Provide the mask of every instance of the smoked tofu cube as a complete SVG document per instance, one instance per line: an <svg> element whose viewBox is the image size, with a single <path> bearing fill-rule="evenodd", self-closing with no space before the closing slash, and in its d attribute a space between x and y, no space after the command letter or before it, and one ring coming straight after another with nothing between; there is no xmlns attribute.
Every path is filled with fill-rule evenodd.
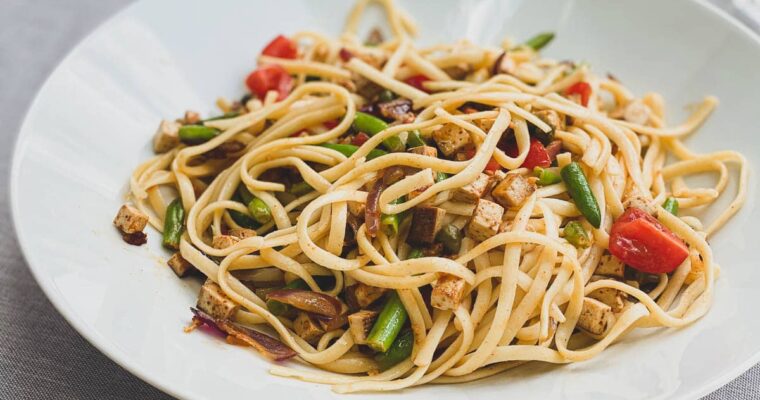
<svg viewBox="0 0 760 400"><path fill-rule="evenodd" d="M450 274L442 274L436 281L431 294L431 306L441 310L455 310L461 302L464 295L466 282L462 279Z"/></svg>
<svg viewBox="0 0 760 400"><path fill-rule="evenodd" d="M197 304L197 308L218 319L231 319L240 307L235 303L225 294L220 286L211 280L207 280L201 288Z"/></svg>
<svg viewBox="0 0 760 400"><path fill-rule="evenodd" d="M212 246L216 249L224 249L234 245L240 241L240 238L234 236L228 235L218 235L213 238L212 242Z"/></svg>
<svg viewBox="0 0 760 400"><path fill-rule="evenodd" d="M466 228L466 235L472 239L478 241L483 241L497 234L499 230L504 212L504 208L497 204L488 200L480 199L471 218L469 223Z"/></svg>
<svg viewBox="0 0 760 400"><path fill-rule="evenodd" d="M369 310L362 310L348 316L349 329L353 337L356 344L366 344L367 338L378 316L378 312Z"/></svg>
<svg viewBox="0 0 760 400"><path fill-rule="evenodd" d="M419 146L408 149L408 152L427 156L435 158L437 158L437 150L435 147L429 146Z"/></svg>
<svg viewBox="0 0 760 400"><path fill-rule="evenodd" d="M375 287L361 283L358 283L354 289L354 295L357 303L360 308L365 308L372 304L383 296L387 290L386 288Z"/></svg>
<svg viewBox="0 0 760 400"><path fill-rule="evenodd" d="M178 134L181 124L174 121L163 120L159 125L153 139L153 148L155 153L164 153L169 151L180 144L180 142Z"/></svg>
<svg viewBox="0 0 760 400"><path fill-rule="evenodd" d="M167 264L174 272L178 277L183 277L194 267L187 260L183 258L179 252L175 252L172 256L168 261Z"/></svg>
<svg viewBox="0 0 760 400"><path fill-rule="evenodd" d="M325 332L316 320L308 314L301 311L293 322L293 328L296 334L310 344L315 344Z"/></svg>
<svg viewBox="0 0 760 400"><path fill-rule="evenodd" d="M611 307L595 299L584 296L582 310L577 325L581 329L586 332L595 337L604 337L615 323L615 317Z"/></svg>
<svg viewBox="0 0 760 400"><path fill-rule="evenodd" d="M495 186L491 193L493 197L498 203L507 208L520 206L537 189L535 182L517 174L508 174L505 178Z"/></svg>
<svg viewBox="0 0 760 400"><path fill-rule="evenodd" d="M466 185L455 190L452 197L454 201L458 201L473 204L477 202L488 190L490 183L490 177L482 172L476 180Z"/></svg>
<svg viewBox="0 0 760 400"><path fill-rule="evenodd" d="M132 234L143 231L148 222L148 216L143 213L133 206L125 204L119 210L113 222L116 227L122 232L126 234Z"/></svg>
<svg viewBox="0 0 760 400"><path fill-rule="evenodd" d="M611 307L613 312L616 313L620 312L625 306L627 302L627 295L622 291L612 288L605 287L595 290L587 295L589 297L595 299ZM609 277L595 275L591 277L591 283L599 280L610 279Z"/></svg>
<svg viewBox="0 0 760 400"><path fill-rule="evenodd" d="M436 234L442 226L445 210L437 207L419 206L414 209L412 224L407 238L411 243L426 244L430 244L434 242Z"/></svg>
<svg viewBox="0 0 760 400"><path fill-rule="evenodd" d="M438 129L433 132L432 136L438 147L444 155L448 157L453 155L471 143L471 139L470 134L460 127L454 124L449 123Z"/></svg>
<svg viewBox="0 0 760 400"><path fill-rule="evenodd" d="M625 266L622 261L613 256L608 254L601 257L598 265L593 274L607 276L619 279L623 279L625 274Z"/></svg>
<svg viewBox="0 0 760 400"><path fill-rule="evenodd" d="M229 236L232 236L237 238L241 240L257 236L256 231L251 229L243 228L233 228L228 231Z"/></svg>

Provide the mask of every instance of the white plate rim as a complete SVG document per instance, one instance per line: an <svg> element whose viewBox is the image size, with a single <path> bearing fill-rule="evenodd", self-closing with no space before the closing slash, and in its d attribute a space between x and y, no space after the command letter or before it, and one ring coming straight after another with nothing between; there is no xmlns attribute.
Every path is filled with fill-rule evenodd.
<svg viewBox="0 0 760 400"><path fill-rule="evenodd" d="M77 314L75 309L69 307L62 297L56 295L56 289L52 281L45 278L42 270L34 266L32 253L28 251L27 240L19 234L18 224L21 218L18 206L19 169L22 161L22 147L26 142L28 118L38 105L40 96L60 67L82 47L102 31L131 10L148 0L138 0L123 7L101 22L69 49L47 76L36 92L22 120L13 147L9 183L11 221L23 257L35 280L58 313L88 342L115 363L143 381L167 394L177 398L198 399L194 394L171 386L164 378L145 374L140 365L126 354L117 350L96 332L87 327ZM701 386L685 393L687 398L700 398L721 388L760 362L760 350L742 363L738 363L734 368L712 379ZM695 4L714 14L746 36L760 48L760 35L730 14L707 0L690 0Z"/></svg>

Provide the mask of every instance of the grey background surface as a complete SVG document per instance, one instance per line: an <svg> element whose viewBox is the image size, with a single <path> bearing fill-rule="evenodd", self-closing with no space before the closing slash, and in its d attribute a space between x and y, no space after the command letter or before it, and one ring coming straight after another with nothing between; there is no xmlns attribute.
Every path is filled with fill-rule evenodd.
<svg viewBox="0 0 760 400"><path fill-rule="evenodd" d="M171 398L140 380L104 356L77 333L56 311L33 279L21 254L13 230L9 209L8 182L13 145L26 110L38 89L63 56L89 32L110 16L128 4L131 0L0 0L0 399L167 399ZM756 366L737 379L703 399L760 399L760 366ZM737 12L727 0L714 0L718 4L732 12Z"/></svg>

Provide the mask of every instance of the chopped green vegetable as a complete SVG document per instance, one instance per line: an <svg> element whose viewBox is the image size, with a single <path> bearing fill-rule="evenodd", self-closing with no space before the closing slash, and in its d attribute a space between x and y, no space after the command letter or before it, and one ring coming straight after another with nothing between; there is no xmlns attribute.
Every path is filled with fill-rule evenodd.
<svg viewBox="0 0 760 400"><path fill-rule="evenodd" d="M561 177L555 173L550 170L539 167L534 167L534 176L538 177L537 184L540 186L546 186L558 183L562 181Z"/></svg>
<svg viewBox="0 0 760 400"><path fill-rule="evenodd" d="M410 357L414 346L414 336L411 330L408 329L401 332L386 352L376 355L375 358L381 370L386 370L403 361Z"/></svg>
<svg viewBox="0 0 760 400"><path fill-rule="evenodd" d="M377 352L385 352L389 350L408 318L408 315L396 291L392 291L388 294L386 302L368 336L367 345Z"/></svg>
<svg viewBox="0 0 760 400"><path fill-rule="evenodd" d="M248 208L251 215L255 221L262 225L267 223L271 221L272 217L271 212L267 204L262 200L256 197L254 197L248 204Z"/></svg>
<svg viewBox="0 0 760 400"><path fill-rule="evenodd" d="M422 138L419 130L414 130L410 132L409 131L407 138L407 148L411 148L428 145L427 144Z"/></svg>
<svg viewBox="0 0 760 400"><path fill-rule="evenodd" d="M184 143L193 145L206 142L217 136L220 132L220 130L214 128L201 125L185 125L180 128L178 134L180 140Z"/></svg>
<svg viewBox="0 0 760 400"><path fill-rule="evenodd" d="M677 199L673 197L668 197L664 203L662 207L667 211L672 214L676 216L678 216L679 212L679 204Z"/></svg>
<svg viewBox="0 0 760 400"><path fill-rule="evenodd" d="M445 248L451 253L458 253L460 249L462 238L462 233L454 224L448 224L443 226L436 235L436 241L442 243Z"/></svg>
<svg viewBox="0 0 760 400"><path fill-rule="evenodd" d="M179 248L179 244L184 228L184 223L185 211L181 199L177 198L172 201L167 207L164 221L163 238L162 243L164 247L175 250Z"/></svg>
<svg viewBox="0 0 760 400"><path fill-rule="evenodd" d="M291 186L289 192L297 196L301 196L311 192L315 189L308 184L309 183L303 182L299 182L292 185Z"/></svg>
<svg viewBox="0 0 760 400"><path fill-rule="evenodd" d="M357 131L363 132L372 137L388 128L388 124L384 121L372 115L357 111L353 123L353 128ZM401 152L405 151L406 147L402 141L398 136L392 136L383 140L383 146L388 150L392 152Z"/></svg>
<svg viewBox="0 0 760 400"><path fill-rule="evenodd" d="M443 172L436 172L435 179L435 183L437 183L442 181L448 178L449 176L447 173Z"/></svg>
<svg viewBox="0 0 760 400"><path fill-rule="evenodd" d="M422 250L418 248L414 248L408 253L407 258L408 259L413 259L420 258L424 256L424 254Z"/></svg>
<svg viewBox="0 0 760 400"><path fill-rule="evenodd" d="M237 117L241 115L239 112L227 112L222 115L205 119L205 120L201 121L202 123L219 120L228 119Z"/></svg>
<svg viewBox="0 0 760 400"><path fill-rule="evenodd" d="M582 224L577 221L570 221L565 225L564 230L564 236L567 241L576 247L581 248L587 248L590 244L590 240L586 232L582 226Z"/></svg>
<svg viewBox="0 0 760 400"><path fill-rule="evenodd" d="M378 100L381 102L388 102L393 100L397 98L396 94L391 91L387 89L383 90L378 96Z"/></svg>
<svg viewBox="0 0 760 400"><path fill-rule="evenodd" d="M537 51L541 49L550 43L553 39L555 35L553 32L544 32L536 35L532 37L523 43L523 45L531 48Z"/></svg>
<svg viewBox="0 0 760 400"><path fill-rule="evenodd" d="M326 147L339 152L347 157L349 157L355 153L358 149L358 146L347 144L323 143L318 146ZM367 156L367 160L371 160L380 156L388 154L388 153L382 150L374 149L369 152Z"/></svg>
<svg viewBox="0 0 760 400"><path fill-rule="evenodd" d="M573 162L565 166L561 171L561 176L567 186L568 191L576 206L581 213L589 222L594 228L599 228L601 223L601 212L585 175L577 162Z"/></svg>

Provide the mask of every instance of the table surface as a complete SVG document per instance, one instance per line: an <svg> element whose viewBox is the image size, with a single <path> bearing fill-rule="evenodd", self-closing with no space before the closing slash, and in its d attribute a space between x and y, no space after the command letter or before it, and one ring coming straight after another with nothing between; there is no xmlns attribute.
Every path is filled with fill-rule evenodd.
<svg viewBox="0 0 760 400"><path fill-rule="evenodd" d="M24 260L15 237L10 217L8 183L13 145L26 110L40 86L64 55L90 31L127 4L131 0L1 0L0 5L0 89L0 151L0 339L0 399L38 399L42 398L79 399L167 399L171 398L137 378L107 358L80 336L56 311L35 282ZM703 399L760 399L760 365ZM712 0L716 4L736 14L735 6L745 0ZM759 28L747 18L740 16L743 21L754 28Z"/></svg>

